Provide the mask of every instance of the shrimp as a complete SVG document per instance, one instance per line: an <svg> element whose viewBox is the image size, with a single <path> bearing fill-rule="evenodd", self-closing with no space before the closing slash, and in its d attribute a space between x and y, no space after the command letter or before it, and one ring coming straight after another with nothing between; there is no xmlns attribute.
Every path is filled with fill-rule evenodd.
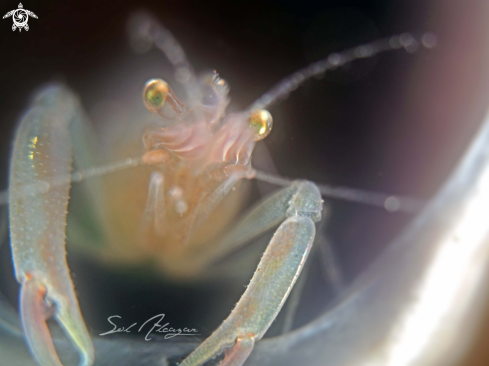
<svg viewBox="0 0 489 366"><path fill-rule="evenodd" d="M189 274L189 268L196 271L204 270L216 260L266 231L278 226L247 289L231 314L216 331L184 360L181 365L200 365L224 353L223 365L242 365L273 322L295 284L316 237L316 223L320 221L323 208L321 194L328 194L328 188L306 181L290 181L255 170L251 165L251 157L255 144L270 133L273 123L272 116L265 108L294 90L306 79L359 58L369 57L380 52L404 47L408 49L417 41L408 34L370 43L315 63L287 78L242 112L226 114L228 102L228 84L214 72L199 78L195 74L182 49L167 30L146 17L135 26L136 35L154 44L164 52L175 67L175 78L180 81L187 95L183 103L165 80L151 79L143 90L143 100L148 110L158 116L158 123L148 128L142 137L145 151L140 158L128 160L122 167L144 166L150 171L146 201L132 209L143 218L142 228L126 240L136 245L120 255L135 253L143 257L158 256L158 263L164 271L175 276ZM99 170L83 170L85 153L72 142L84 135L84 114L76 95L64 86L54 85L42 91L24 118L17 134L12 163L9 198L12 245L17 280L21 283L21 310L23 326L31 351L42 365L61 365L45 322L45 316L54 316L80 354L80 365L91 365L94 361L94 350L78 306L65 257L65 226L71 181L79 181L98 174L106 174L120 166L114 164ZM286 186L252 210L212 248L210 244L234 214L240 197L230 196L240 180L254 178ZM412 211L413 203L409 200L386 196L361 195L356 195L374 204ZM354 191L336 191L336 196L355 197ZM72 159L82 170L71 174ZM129 194L142 192L130 185L125 187ZM108 214L107 220L117 220L117 211ZM120 197L120 191L114 190L109 196ZM118 256L109 248L106 257Z"/></svg>

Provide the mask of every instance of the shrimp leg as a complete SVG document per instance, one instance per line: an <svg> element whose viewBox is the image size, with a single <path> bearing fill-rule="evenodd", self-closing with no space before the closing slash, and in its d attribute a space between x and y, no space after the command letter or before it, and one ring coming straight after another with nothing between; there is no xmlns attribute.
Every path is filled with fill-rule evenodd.
<svg viewBox="0 0 489 366"><path fill-rule="evenodd" d="M243 364L251 352L256 341L260 340L276 317L288 296L298 277L309 253L315 236L315 222L319 221L321 216L322 201L319 191L315 185L309 182L296 182L291 186L281 191L265 202L248 216L249 221L259 222L265 227L271 226L281 219L281 223L270 242L247 289L230 315L217 330L180 364L180 366L196 366L201 365L224 352L225 356L220 366L239 366ZM248 226L245 219L243 228Z"/></svg>
<svg viewBox="0 0 489 366"><path fill-rule="evenodd" d="M61 365L45 320L49 315L53 315L80 355L80 365L87 366L92 364L94 359L94 351L91 339L85 325L81 314L66 260L65 239L67 208L71 183L71 173L73 150L71 139L74 124L80 123L82 112L77 98L63 86L55 85L46 88L38 94L34 104L23 119L16 136L13 153L10 174L10 192L9 196L11 243L16 277L21 286L21 315L23 328L32 353L41 365Z"/></svg>

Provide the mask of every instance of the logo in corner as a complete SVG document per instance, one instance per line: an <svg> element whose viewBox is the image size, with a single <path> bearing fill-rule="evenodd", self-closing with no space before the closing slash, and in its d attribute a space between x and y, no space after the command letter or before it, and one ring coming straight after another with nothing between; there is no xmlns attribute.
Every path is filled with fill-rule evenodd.
<svg viewBox="0 0 489 366"><path fill-rule="evenodd" d="M13 24L12 29L14 31L18 28L20 32L21 31L23 27L27 32L29 29L28 22L29 16L30 16L37 19L37 15L30 11L23 8L23 4L19 3L18 8L9 12L3 16L3 19L12 16L13 20Z"/></svg>

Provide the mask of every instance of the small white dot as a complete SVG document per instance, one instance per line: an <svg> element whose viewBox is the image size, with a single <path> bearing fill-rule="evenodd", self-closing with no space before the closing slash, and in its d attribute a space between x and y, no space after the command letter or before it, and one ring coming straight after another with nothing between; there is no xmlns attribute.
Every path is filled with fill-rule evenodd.
<svg viewBox="0 0 489 366"><path fill-rule="evenodd" d="M391 196L387 198L384 203L384 207L387 211L391 212L395 212L399 210L400 206L400 202L398 198L394 196Z"/></svg>
<svg viewBox="0 0 489 366"><path fill-rule="evenodd" d="M401 43L399 38L401 38L398 36L394 36L390 38L389 43L390 47L393 49L399 49L401 47Z"/></svg>
<svg viewBox="0 0 489 366"><path fill-rule="evenodd" d="M418 49L418 43L415 39L414 42L410 44L411 45L405 47L405 48L407 52L412 53L416 52Z"/></svg>
<svg viewBox="0 0 489 366"><path fill-rule="evenodd" d="M418 48L418 43L414 37L409 33L403 33L400 37L400 42L407 52L412 53L416 52Z"/></svg>
<svg viewBox="0 0 489 366"><path fill-rule="evenodd" d="M421 40L423 45L427 48L431 48L435 47L437 43L437 39L436 35L430 32L428 32L423 35Z"/></svg>
<svg viewBox="0 0 489 366"><path fill-rule="evenodd" d="M75 182L80 182L82 179L82 174L80 172L76 172L72 174L72 181Z"/></svg>
<svg viewBox="0 0 489 366"><path fill-rule="evenodd" d="M176 202L175 209L178 214L183 215L188 209L188 205L182 200L180 200Z"/></svg>
<svg viewBox="0 0 489 366"><path fill-rule="evenodd" d="M332 53L328 58L328 60L332 65L337 66L341 63L341 56L336 53Z"/></svg>
<svg viewBox="0 0 489 366"><path fill-rule="evenodd" d="M372 56L373 52L373 48L369 45L365 45L367 46L360 46L355 49L355 56L358 58L364 58Z"/></svg>
<svg viewBox="0 0 489 366"><path fill-rule="evenodd" d="M407 47L411 45L414 41L414 40L413 36L409 33L403 33L402 35L401 33L400 40L401 44L403 47Z"/></svg>
<svg viewBox="0 0 489 366"><path fill-rule="evenodd" d="M39 186L41 193L47 193L50 189L50 184L48 182L44 181L40 181L40 188Z"/></svg>

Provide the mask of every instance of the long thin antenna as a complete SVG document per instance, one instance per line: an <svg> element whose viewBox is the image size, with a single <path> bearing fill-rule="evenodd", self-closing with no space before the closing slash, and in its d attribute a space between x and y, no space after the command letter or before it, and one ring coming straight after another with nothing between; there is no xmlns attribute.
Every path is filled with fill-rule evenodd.
<svg viewBox="0 0 489 366"><path fill-rule="evenodd" d="M335 187L323 184L316 184L323 196L336 199L359 203L382 208L390 212L402 212L412 214L418 213L424 205L424 202L415 198L388 194L344 187ZM35 184L26 185L20 189L21 194L30 195L40 194L48 191L51 187L71 182L76 183L92 178L142 165L142 159L138 157L136 158L129 158L104 166L91 168L86 170L73 172L70 176L60 177L49 182L44 181L40 181ZM256 170L253 170L253 178L268 183L279 186L289 186L294 180ZM6 189L5 191L0 192L0 206L9 204L9 193Z"/></svg>
<svg viewBox="0 0 489 366"><path fill-rule="evenodd" d="M141 157L135 158L128 158L105 166L89 168L89 169L77 171L68 176L62 176L56 177L50 182L44 181L40 181L36 183L25 185L19 189L20 194L26 195L34 195L46 192L52 187L72 182L75 183L88 179L123 170L135 167L142 164ZM0 192L0 206L9 204L9 190Z"/></svg>
<svg viewBox="0 0 489 366"><path fill-rule="evenodd" d="M264 109L275 103L277 100L286 98L290 93L296 89L306 80L314 76L320 76L329 70L333 70L339 67L356 60L364 58L369 58L380 53L403 48L408 52L412 53L418 50L419 42L409 33L402 33L404 34L394 36L358 46L339 53L332 53L327 57L311 64L304 68L299 70L283 79L271 89L254 102L247 110L255 110ZM437 40L435 35L431 33L425 33L421 38L421 44L427 48L433 48L436 44Z"/></svg>
<svg viewBox="0 0 489 366"><path fill-rule="evenodd" d="M175 70L175 79L182 84L193 104L200 99L200 91L196 84L196 78L194 70L191 64L188 60L182 47L172 34L160 23L148 14L142 11L131 17L129 24L129 31L131 39L131 43L135 49L141 48L141 44L147 46L144 51L149 50L153 44L164 54L173 66Z"/></svg>
<svg viewBox="0 0 489 366"><path fill-rule="evenodd" d="M342 187L335 187L323 184L316 184L321 192L322 196L337 199L383 208L390 212L402 212L410 214L418 213L424 205L424 202L418 199L404 196L393 195L371 191ZM255 179L279 186L289 186L293 181L293 179L285 178L255 170Z"/></svg>

